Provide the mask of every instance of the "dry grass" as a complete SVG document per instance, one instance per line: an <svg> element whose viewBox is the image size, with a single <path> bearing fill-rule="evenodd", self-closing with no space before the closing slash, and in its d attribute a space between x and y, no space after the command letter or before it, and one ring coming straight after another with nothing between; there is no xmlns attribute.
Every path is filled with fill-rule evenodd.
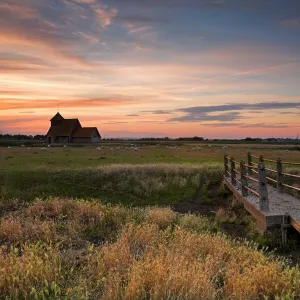
<svg viewBox="0 0 300 300"><path fill-rule="evenodd" d="M146 221L150 223L158 225L161 228L165 228L169 226L175 221L176 217L176 213L167 208L149 208L147 212Z"/></svg>
<svg viewBox="0 0 300 300"><path fill-rule="evenodd" d="M217 230L216 224L205 218L189 214L185 215L176 214L168 208L153 208L137 209L71 200L51 199L45 202L38 201L31 205L7 214L1 219L0 230L0 241L2 245L0 257L0 299L160 299L264 299L293 299L300 295L300 268L289 268L283 262L257 250L256 246L244 242L232 241L221 233L211 234Z"/></svg>

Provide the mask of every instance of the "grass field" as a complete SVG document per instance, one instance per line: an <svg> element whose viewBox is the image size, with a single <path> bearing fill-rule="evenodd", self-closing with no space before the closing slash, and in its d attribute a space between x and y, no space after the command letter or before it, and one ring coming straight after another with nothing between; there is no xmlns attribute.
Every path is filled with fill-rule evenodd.
<svg viewBox="0 0 300 300"><path fill-rule="evenodd" d="M139 151L124 149L125 146L115 145L111 146L107 144L101 147L101 151L97 152L95 147L55 147L47 148L47 151L41 151L39 147L29 149L25 147L0 148L0 182L1 192L0 196L2 200L20 199L28 201L36 197L45 198L51 196L57 196L79 198L100 198L106 202L118 202L135 205L146 204L171 204L182 199L193 196L196 192L200 179L205 177L216 178L209 185L213 184L217 181L221 182L222 175L223 157L226 151L229 156L233 156L237 160L246 159L247 150L257 155L263 154L267 158L275 159L279 157L294 161L300 161L299 153L293 146L281 147L272 145L268 146L263 145L252 145L250 149L248 145L231 145L225 150L219 145L210 146L201 144L202 150L195 150L196 145L181 145L179 149L168 149L172 145L167 146L145 145L139 147Z"/></svg>
<svg viewBox="0 0 300 300"><path fill-rule="evenodd" d="M71 169L85 167L98 167L104 165L129 163L128 164L169 163L185 163L198 164L210 162L223 162L223 155L227 152L230 157L233 156L236 160L247 159L247 152L250 151L254 154L258 155L262 154L267 158L274 159L281 158L294 161L300 161L299 149L295 146L271 145L249 145L243 144L229 145L227 150L222 149L222 145L212 145L211 148L205 144L190 144L177 146L180 150L174 150L166 147L171 147L172 143L168 146L156 145L143 145L139 147L139 151L127 150L123 149L125 146L121 144L113 144L113 146L105 144L101 147L101 152L96 152L96 146L76 147L70 147L66 148L60 147L53 147L44 152L40 150L40 147L32 147L29 149L25 147L0 148L1 157L0 164L2 170L21 170L43 168L53 169L58 168ZM197 146L203 149L202 151L192 150ZM118 150L119 147L123 148Z"/></svg>
<svg viewBox="0 0 300 300"><path fill-rule="evenodd" d="M300 271L298 266L291 267L288 262L260 248L269 241L257 233L252 219L241 208L234 208L231 199L222 186L224 151L220 145L209 146L201 144L202 150L193 150L197 145L179 145L180 149L170 149L171 145L144 145L137 151L116 144L101 146L101 151L97 152L95 147L52 147L43 152L37 147L24 147L0 148L0 299L296 299L300 294ZM300 152L294 146L248 145L229 145L226 152L238 160L245 159L247 151L273 159L280 157L292 161L300 161ZM244 240L234 240L229 236L240 236L255 240L258 244ZM195 210L198 214L182 213ZM240 234L242 229L248 233ZM300 169L293 169L298 174Z"/></svg>

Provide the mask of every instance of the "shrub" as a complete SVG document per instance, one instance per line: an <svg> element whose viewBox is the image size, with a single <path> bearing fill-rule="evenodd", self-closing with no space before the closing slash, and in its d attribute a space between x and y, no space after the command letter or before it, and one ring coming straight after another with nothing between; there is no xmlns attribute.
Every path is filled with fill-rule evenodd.
<svg viewBox="0 0 300 300"><path fill-rule="evenodd" d="M171 209L167 208L150 208L147 210L146 217L146 221L157 225L161 228L165 228L169 226L175 221L176 217L176 213L174 213Z"/></svg>
<svg viewBox="0 0 300 300"><path fill-rule="evenodd" d="M178 225L180 227L190 231L194 231L199 233L208 231L209 232L217 232L218 228L217 224L213 221L205 217L197 216L193 214L187 214L179 217Z"/></svg>

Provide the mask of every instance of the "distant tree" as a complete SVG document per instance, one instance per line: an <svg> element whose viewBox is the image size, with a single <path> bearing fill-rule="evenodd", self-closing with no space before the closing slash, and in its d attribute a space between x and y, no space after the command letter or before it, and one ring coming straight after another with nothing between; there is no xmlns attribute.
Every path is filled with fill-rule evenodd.
<svg viewBox="0 0 300 300"><path fill-rule="evenodd" d="M203 137L200 137L196 136L192 138L192 140L197 141L203 141L204 140Z"/></svg>

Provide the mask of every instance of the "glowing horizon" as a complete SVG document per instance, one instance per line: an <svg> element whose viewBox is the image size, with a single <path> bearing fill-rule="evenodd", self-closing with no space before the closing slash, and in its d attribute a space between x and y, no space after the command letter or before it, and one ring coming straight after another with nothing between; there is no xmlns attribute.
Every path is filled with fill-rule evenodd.
<svg viewBox="0 0 300 300"><path fill-rule="evenodd" d="M247 1L233 0L65 0L5 0L0 2L0 43L0 133L46 134L50 119L58 110L66 118L79 118L83 126L97 126L103 137L160 137L201 136L209 138L282 137L296 137L300 132L300 2L296 0L279 0L271 3L263 0Z"/></svg>

